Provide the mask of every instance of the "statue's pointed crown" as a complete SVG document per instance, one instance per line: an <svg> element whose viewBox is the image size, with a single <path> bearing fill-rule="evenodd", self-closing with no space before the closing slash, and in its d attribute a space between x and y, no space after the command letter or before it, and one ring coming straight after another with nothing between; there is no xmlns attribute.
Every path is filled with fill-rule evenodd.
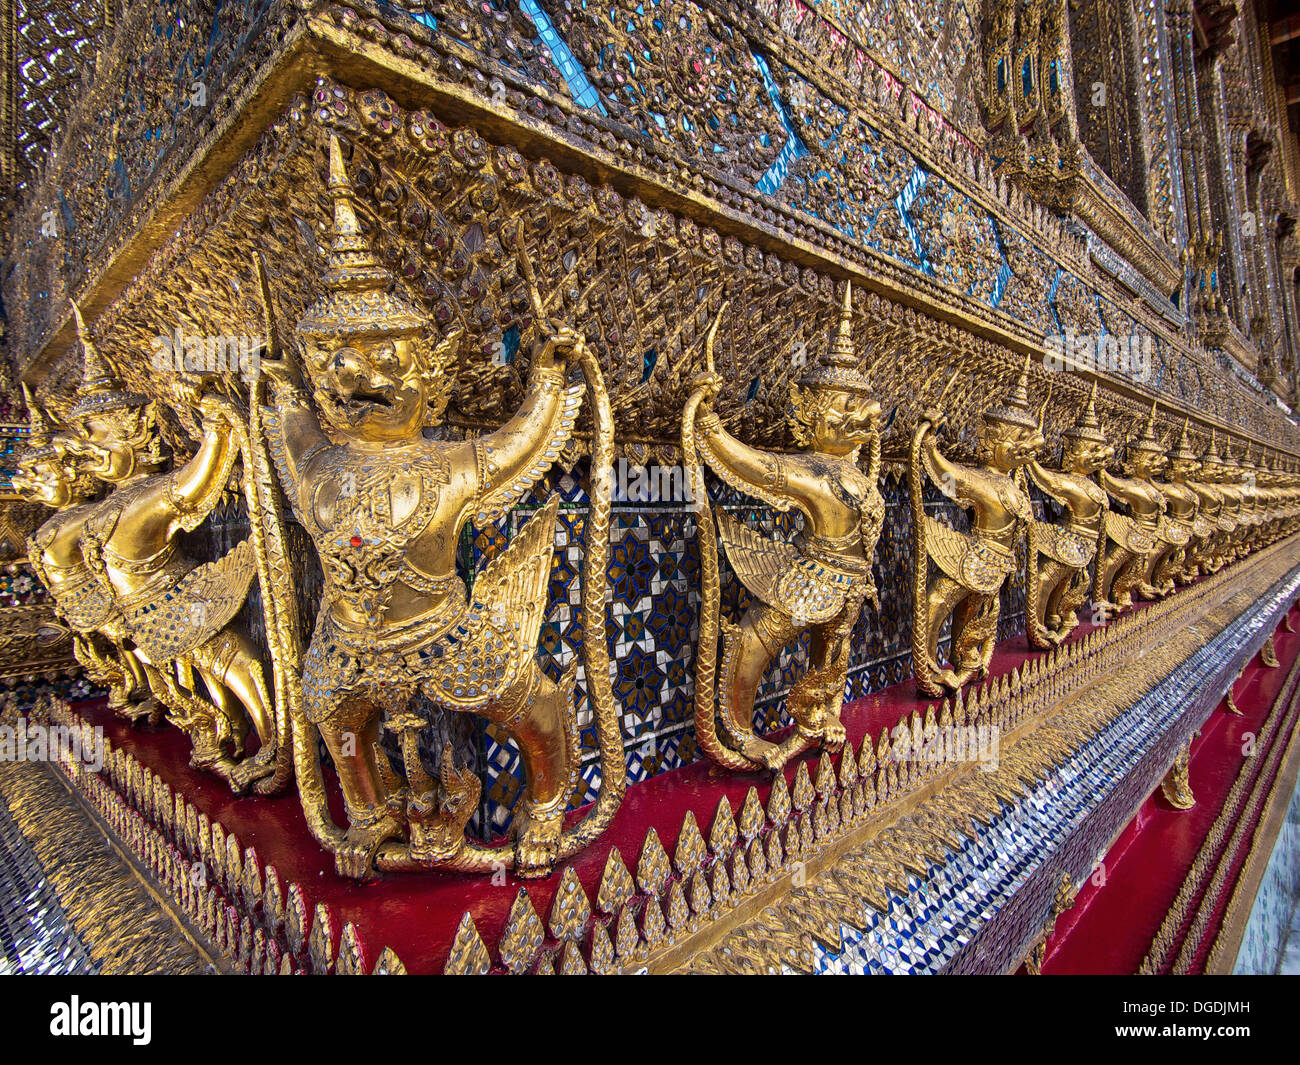
<svg viewBox="0 0 1300 1065"><path fill-rule="evenodd" d="M43 458L56 456L57 452L53 445L54 433L46 413L39 405L29 386L25 382L21 385L29 416L29 433L26 444L26 448L21 457L20 461L27 463Z"/></svg>
<svg viewBox="0 0 1300 1065"><path fill-rule="evenodd" d="M1200 459L1203 465L1210 466L1221 465L1222 461L1216 446L1216 429L1212 426L1211 434L1207 449Z"/></svg>
<svg viewBox="0 0 1300 1065"><path fill-rule="evenodd" d="M90 335L78 306L74 301L72 307L83 358L83 373L77 401L68 413L70 420L104 412L142 406L149 402L146 396L126 390L109 359L98 351Z"/></svg>
<svg viewBox="0 0 1300 1065"><path fill-rule="evenodd" d="M1226 444L1220 464L1221 467L1229 470L1236 471L1240 471L1240 466L1237 460L1232 453L1231 440Z"/></svg>
<svg viewBox="0 0 1300 1065"><path fill-rule="evenodd" d="M1199 457L1190 445L1189 430L1190 418L1185 418L1175 449L1169 453L1169 458L1194 462L1199 461Z"/></svg>
<svg viewBox="0 0 1300 1065"><path fill-rule="evenodd" d="M1015 385L1002 403L987 409L983 416L986 421L997 422L1038 430L1038 423L1030 408L1028 389L1028 383L1031 357L1027 355L1025 362Z"/></svg>
<svg viewBox="0 0 1300 1065"><path fill-rule="evenodd" d="M867 396L871 391L869 379L860 368L860 359L856 351L852 335L852 283L846 281L839 320L833 334L825 357L813 365L799 382L801 388L832 390Z"/></svg>
<svg viewBox="0 0 1300 1065"><path fill-rule="evenodd" d="M331 133L329 148L329 175L328 190L333 203L332 241L323 281L330 291L309 308L297 325L298 332L316 335L394 335L428 328L428 319L417 307L390 292L394 277L375 256L359 225L355 207L355 194L346 171L338 138Z"/></svg>
<svg viewBox="0 0 1300 1065"><path fill-rule="evenodd" d="M1084 440L1104 444L1106 439L1096 412L1096 400L1098 388L1097 382L1094 380L1087 402L1076 425L1065 430L1061 435L1073 439Z"/></svg>
<svg viewBox="0 0 1300 1065"><path fill-rule="evenodd" d="M52 439L53 434L44 411L39 406L29 386L24 381L22 388L24 399L29 415L29 426L28 443L32 448L48 445Z"/></svg>
<svg viewBox="0 0 1300 1065"><path fill-rule="evenodd" d="M1137 450L1157 452L1163 452L1163 447L1155 435L1155 421L1158 401L1153 399L1151 408L1143 424L1140 436L1129 444L1130 450Z"/></svg>

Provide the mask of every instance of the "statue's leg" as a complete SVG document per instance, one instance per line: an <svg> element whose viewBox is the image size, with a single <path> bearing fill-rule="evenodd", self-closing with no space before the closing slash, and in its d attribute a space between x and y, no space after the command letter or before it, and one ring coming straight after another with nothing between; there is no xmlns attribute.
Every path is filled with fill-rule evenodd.
<svg viewBox="0 0 1300 1065"><path fill-rule="evenodd" d="M758 688L772 660L793 637L807 626L796 623L780 610L763 603L756 603L748 609L738 625L725 627L723 659L721 673L719 714L728 738L741 753L755 762L766 765L776 753L775 745L755 735L753 728L754 704Z"/></svg>
<svg viewBox="0 0 1300 1065"><path fill-rule="evenodd" d="M953 661L959 683L963 685L976 676L986 676L996 642L1000 602L999 595L973 594L963 599L954 612L952 632Z"/></svg>
<svg viewBox="0 0 1300 1065"><path fill-rule="evenodd" d="M796 687L811 681L817 710L814 726L819 733L824 746L834 749L842 745L846 737L841 715L846 683L850 641L860 604L850 603L832 622L812 627L809 669Z"/></svg>
<svg viewBox="0 0 1300 1065"><path fill-rule="evenodd" d="M1112 605L1116 609L1122 609L1131 606L1131 596L1123 601L1118 598L1119 594L1116 583L1125 564L1134 557L1128 550L1112 541L1108 541L1104 557L1100 563L1101 571L1098 586L1101 603Z"/></svg>
<svg viewBox="0 0 1300 1065"><path fill-rule="evenodd" d="M516 855L515 872L522 877L547 876L556 861L564 814L577 769L578 741L573 695L577 669L570 669L558 683L546 676L534 658L525 666L525 675L483 714L508 730L521 751L527 787L513 814Z"/></svg>
<svg viewBox="0 0 1300 1065"><path fill-rule="evenodd" d="M1065 640L1078 624L1077 612L1088 597L1091 582L1086 567L1071 570L1069 579L1061 583L1059 597L1056 604L1056 613L1059 619L1056 630L1059 640Z"/></svg>
<svg viewBox="0 0 1300 1065"><path fill-rule="evenodd" d="M264 748L274 748L276 736L274 714L258 654L250 639L239 630L227 629L216 634L191 653L194 663L204 671L205 679L215 681L210 687L224 687L237 702L242 713L235 711L235 716L244 717L253 726Z"/></svg>
<svg viewBox="0 0 1300 1065"><path fill-rule="evenodd" d="M318 727L335 766L345 801L349 825L344 841L336 853L336 868L340 875L361 879L371 874L375 855L380 845L387 840L402 837L402 820L391 802L392 796L384 784L378 760L380 708L368 698L352 696L339 703Z"/></svg>
<svg viewBox="0 0 1300 1065"><path fill-rule="evenodd" d="M1059 643L1062 636L1061 631L1064 621L1061 608L1062 600L1077 570L1054 559L1048 559L1039 572L1038 616L1037 620L1047 634L1050 642L1054 644Z"/></svg>
<svg viewBox="0 0 1300 1065"><path fill-rule="evenodd" d="M225 722L227 735L234 757L238 758L243 754L249 728L247 720L238 702L220 680L218 675L200 663L194 662L194 669L202 680L206 695L195 693L196 698L203 699L210 703Z"/></svg>
<svg viewBox="0 0 1300 1065"><path fill-rule="evenodd" d="M930 580L927 590L928 612L928 625L926 635L926 648L928 660L924 667L932 683L956 691L962 684L954 670L943 668L937 647L944 622L972 592L942 573ZM954 617L953 630L953 642L954 656L949 657L956 666L955 654L957 625Z"/></svg>

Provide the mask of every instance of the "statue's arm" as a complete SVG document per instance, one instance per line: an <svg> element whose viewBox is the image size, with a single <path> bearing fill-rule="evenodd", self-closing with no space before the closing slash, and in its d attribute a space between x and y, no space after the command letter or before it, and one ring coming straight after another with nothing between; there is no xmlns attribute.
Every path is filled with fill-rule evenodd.
<svg viewBox="0 0 1300 1065"><path fill-rule="evenodd" d="M300 372L290 356L279 360L263 359L262 370L270 385L270 407L265 413L264 420L268 430L268 446L285 490L292 498L296 498L296 489L302 482L304 470L314 457L331 444L321 425L317 413L309 399Z"/></svg>
<svg viewBox="0 0 1300 1065"><path fill-rule="evenodd" d="M968 468L947 458L939 449L938 433L930 431L923 436L920 446L921 453L930 477L945 495L966 506L973 506L978 494L972 490L975 480Z"/></svg>
<svg viewBox="0 0 1300 1065"><path fill-rule="evenodd" d="M472 442L477 498L474 504L474 519L477 525L516 503L553 463L570 439L584 390L583 384L566 384L566 374L556 360L557 352L562 351L570 357L576 357L582 352L582 339L570 330L563 329L546 340L535 352L525 397L514 415L498 429L479 437Z"/></svg>
<svg viewBox="0 0 1300 1065"><path fill-rule="evenodd" d="M790 482L790 460L785 456L746 445L726 431L715 411L707 410L696 417L696 433L705 461L725 482L782 510L788 510L792 503L802 505L797 489Z"/></svg>

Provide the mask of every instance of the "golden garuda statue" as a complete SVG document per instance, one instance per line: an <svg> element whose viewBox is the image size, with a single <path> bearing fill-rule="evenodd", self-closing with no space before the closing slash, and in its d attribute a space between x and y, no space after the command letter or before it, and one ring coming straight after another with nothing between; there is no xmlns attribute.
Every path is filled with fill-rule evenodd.
<svg viewBox="0 0 1300 1065"><path fill-rule="evenodd" d="M1091 582L1088 567L1097 552L1103 534L1107 504L1106 494L1093 478L1113 457L1114 448L1108 444L1096 412L1096 382L1077 425L1062 432L1061 469L1052 471L1032 459L1025 468L1036 485L1065 508L1066 513L1060 524L1030 521L1026 557L1026 606L1027 636L1031 645L1043 650L1061 644L1078 624L1076 612L1088 597Z"/></svg>
<svg viewBox="0 0 1300 1065"><path fill-rule="evenodd" d="M1239 557L1243 557L1256 549L1262 515L1259 467L1252 457L1252 449L1248 442L1241 463L1241 482L1242 502L1238 529Z"/></svg>
<svg viewBox="0 0 1300 1065"><path fill-rule="evenodd" d="M1223 525L1224 496L1216 483L1217 469L1221 461L1216 448L1216 433L1212 427L1207 450L1200 456L1195 470L1188 474L1187 484L1196 493L1198 503L1196 516L1193 523L1193 534L1187 549L1186 580L1216 572L1223 566L1223 545L1226 535Z"/></svg>
<svg viewBox="0 0 1300 1065"><path fill-rule="evenodd" d="M1245 533L1243 518L1245 498L1244 472L1232 453L1232 448L1229 442L1215 470L1216 486L1223 499L1220 525L1224 533L1222 548L1222 565L1234 561L1241 557L1243 552L1242 543Z"/></svg>
<svg viewBox="0 0 1300 1065"><path fill-rule="evenodd" d="M235 622L258 567L248 540L214 562L200 566L181 551L180 533L198 528L226 490L237 453L223 408L192 381L177 381L177 401L200 411L203 437L191 461L168 472L153 402L125 388L107 358L98 353L74 305L84 359L83 381L68 416L67 448L92 475L113 489L84 521L79 542L88 569L121 617L121 630L145 665L153 693L168 707L168 718L190 736L192 765L220 774L237 793L252 787L259 795L279 791L288 781L287 739L267 691L258 650ZM250 725L261 743L256 753L243 756Z"/></svg>
<svg viewBox="0 0 1300 1065"><path fill-rule="evenodd" d="M42 503L56 512L27 538L28 561L54 601L56 613L73 632L74 655L92 681L109 688L109 707L128 720L157 719L164 709L151 692L143 661L125 646L125 632L113 599L88 569L80 545L85 522L96 510L97 481L77 470L76 462L53 432L51 420L24 383L30 430L26 448L19 456L12 480L15 490L27 501Z"/></svg>
<svg viewBox="0 0 1300 1065"><path fill-rule="evenodd" d="M913 668L921 691L933 697L958 690L971 679L986 675L996 641L1000 590L1016 564L1016 547L1025 527L1033 516L1029 497L1015 475L1040 451L1044 441L1028 401L1028 360L1006 402L984 411L980 436L980 465L971 467L950 460L939 451L938 434L947 420L941 410L926 410L912 435L909 472L911 518L913 522ZM924 513L923 484L927 475L946 496L972 511L970 533L958 531ZM941 631L947 618L952 617L950 668L941 663L938 646ZM930 562L937 572L928 576Z"/></svg>
<svg viewBox="0 0 1300 1065"><path fill-rule="evenodd" d="M1093 597L1094 604L1108 611L1130 608L1134 594L1156 599L1160 593L1146 581L1149 563L1162 541L1162 518L1166 505L1164 497L1153 481L1166 464L1164 449L1153 434L1156 409L1154 402L1140 436L1127 444L1123 468L1126 476L1113 475L1105 467L1098 472L1101 485L1112 499L1127 507L1127 514L1111 509L1106 516L1106 547L1096 567Z"/></svg>
<svg viewBox="0 0 1300 1065"><path fill-rule="evenodd" d="M1163 594L1168 594L1177 585L1191 579L1188 575L1188 549L1201 526L1197 525L1199 496L1188 480L1199 468L1201 462L1189 442L1189 419L1186 419L1174 449L1168 453L1165 479L1158 484L1168 507L1162 525L1162 540L1150 562L1150 583Z"/></svg>
<svg viewBox="0 0 1300 1065"><path fill-rule="evenodd" d="M585 820L565 831L564 814L578 776L579 741L574 702L576 665L557 681L545 675L536 657L539 630L547 609L558 496L540 508L474 579L472 596L456 570L456 548L466 521L482 527L508 512L551 467L571 436L585 386L570 382L567 363L580 363L595 402L592 470L608 471L612 461L612 413L595 358L576 331L550 322L520 244L520 260L535 320L546 335L533 354L526 395L513 417L497 430L459 443L425 439L424 427L438 424L450 394L449 358L460 343L459 329L431 340L432 322L420 309L389 291L393 280L362 235L338 139L329 148L333 230L324 294L295 326L299 354L273 348L260 367L272 386L273 409L265 412L271 451L289 502L316 545L326 578L318 618L301 669L300 720L295 723L299 790L314 835L334 852L340 874L360 878L375 870L450 869L487 872L511 866L520 877L542 876L606 827L626 788L622 741L612 694L604 629L610 491L592 490L584 566L585 666L601 755L602 782L598 801ZM467 839L464 830L479 798L479 780L444 750L437 780L422 765L418 739L429 723L415 697L423 695L438 709L478 714L510 733L522 752L527 786L513 812L513 848L488 847ZM316 752L316 729L335 762L349 821L344 831L330 817ZM379 748L381 726L398 735L406 778L400 780ZM262 276L270 319L270 291Z"/></svg>
<svg viewBox="0 0 1300 1065"><path fill-rule="evenodd" d="M682 448L700 517L702 602L695 693L695 729L702 749L718 763L731 769L777 768L809 747L839 748L846 735L840 717L846 686L851 637L865 601L878 605L870 568L885 510L877 485L880 466L880 405L873 397L851 337L852 287L846 282L840 319L827 353L791 390L794 437L802 450L787 454L751 448L727 432L711 406L723 383L712 362L715 337L727 305L723 303L705 339L707 370L696 377L683 413ZM793 637L811 632L810 665L787 697L795 729L779 746L754 734L754 695L771 660ZM803 531L794 545L770 541L718 508L716 538L705 488L701 456L723 481L783 512L795 508L804 519ZM755 600L737 625L721 618L717 540L720 536L734 572ZM721 679L717 684L718 625L723 629ZM868 448L867 470L858 467L864 445Z"/></svg>

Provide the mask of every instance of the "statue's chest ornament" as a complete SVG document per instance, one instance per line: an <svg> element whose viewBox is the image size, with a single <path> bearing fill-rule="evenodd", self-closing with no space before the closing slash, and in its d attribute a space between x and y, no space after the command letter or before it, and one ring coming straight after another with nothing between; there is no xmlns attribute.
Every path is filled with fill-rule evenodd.
<svg viewBox="0 0 1300 1065"><path fill-rule="evenodd" d="M1032 517L1032 509L1029 498L1009 477L999 477L993 480L999 502L1006 511L1023 521L1029 521Z"/></svg>
<svg viewBox="0 0 1300 1065"><path fill-rule="evenodd" d="M355 457L337 453L329 458L316 481L309 507L311 533L317 545L328 585L339 598L377 626L382 624L394 583L399 582L429 596L445 591L455 578L433 578L415 569L409 558L412 542L423 533L436 513L442 489L449 483L449 467L441 455L421 455L398 472L372 461L357 461Z"/></svg>

